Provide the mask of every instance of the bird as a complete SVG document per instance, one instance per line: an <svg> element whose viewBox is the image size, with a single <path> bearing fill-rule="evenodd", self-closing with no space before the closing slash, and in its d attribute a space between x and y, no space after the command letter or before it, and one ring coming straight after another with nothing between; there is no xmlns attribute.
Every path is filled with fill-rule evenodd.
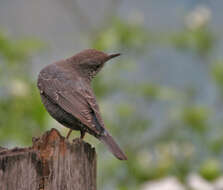
<svg viewBox="0 0 223 190"><path fill-rule="evenodd" d="M108 54L95 49L86 49L69 58L58 61L48 65L41 70L38 76L37 84L42 102L49 114L62 125L70 129L66 137L68 139L73 130L80 130L80 138L83 139L86 133L92 135L98 139L104 144L105 144L111 153L120 160L127 160L127 157L105 127L105 125L102 119L98 105L91 85L91 81L104 66L107 61L120 55L120 53Z"/></svg>

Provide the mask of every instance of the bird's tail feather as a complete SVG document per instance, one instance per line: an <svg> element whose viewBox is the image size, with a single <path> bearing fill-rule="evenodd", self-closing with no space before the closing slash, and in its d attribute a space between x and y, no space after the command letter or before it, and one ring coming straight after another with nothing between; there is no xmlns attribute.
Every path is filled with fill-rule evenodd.
<svg viewBox="0 0 223 190"><path fill-rule="evenodd" d="M115 156L119 159L122 160L127 160L127 157L126 156L120 148L119 146L114 140L110 134L106 131L100 138L100 139L108 148L113 154Z"/></svg>

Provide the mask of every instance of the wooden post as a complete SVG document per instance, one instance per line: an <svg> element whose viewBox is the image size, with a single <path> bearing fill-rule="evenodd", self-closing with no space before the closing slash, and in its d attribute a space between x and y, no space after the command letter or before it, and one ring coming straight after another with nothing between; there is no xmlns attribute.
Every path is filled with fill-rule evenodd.
<svg viewBox="0 0 223 190"><path fill-rule="evenodd" d="M33 138L33 146L28 148L15 148L10 150L2 148L0 148L0 190L96 190L96 156L95 149L91 147L91 145L85 142L80 139L76 139L71 143L59 134L59 132L55 129L47 132L40 138Z"/></svg>

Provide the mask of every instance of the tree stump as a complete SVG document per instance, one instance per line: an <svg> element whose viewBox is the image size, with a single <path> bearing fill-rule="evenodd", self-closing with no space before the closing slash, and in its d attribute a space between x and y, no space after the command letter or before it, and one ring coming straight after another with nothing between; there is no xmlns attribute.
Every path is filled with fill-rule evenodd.
<svg viewBox="0 0 223 190"><path fill-rule="evenodd" d="M91 145L79 139L74 139L72 143L62 137L56 129L47 132L40 138L33 138L33 146L26 148L16 148L9 150L0 147L0 190L96 190L96 156L95 149L91 147Z"/></svg>

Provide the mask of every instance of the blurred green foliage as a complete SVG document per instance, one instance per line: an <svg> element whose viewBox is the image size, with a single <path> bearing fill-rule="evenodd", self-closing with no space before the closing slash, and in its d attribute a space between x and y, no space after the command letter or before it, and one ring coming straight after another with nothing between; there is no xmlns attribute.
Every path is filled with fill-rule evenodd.
<svg viewBox="0 0 223 190"><path fill-rule="evenodd" d="M211 181L211 180L215 180L217 177L221 176L222 171L221 169L221 165L219 161L220 160L218 160L211 158L207 160L202 163L200 168L200 172L201 176Z"/></svg>
<svg viewBox="0 0 223 190"><path fill-rule="evenodd" d="M221 96L223 95L223 84L222 86L223 82L223 61L218 61L214 63L211 68L211 73L216 84L220 92Z"/></svg>
<svg viewBox="0 0 223 190"><path fill-rule="evenodd" d="M198 27L193 29L189 29L185 28L183 31L178 33L174 35L172 39L171 39L176 48L183 51L185 50L189 50L194 52L194 53L199 55L201 56L205 56L210 53L211 48L212 49L214 41L214 37L213 35L206 26L201 26L203 27Z"/></svg>
<svg viewBox="0 0 223 190"><path fill-rule="evenodd" d="M2 33L0 33L0 93L0 117L1 115L0 126L1 130L0 137L0 141L1 145L8 145L21 144L25 145L27 144L31 144L30 138L34 134L38 134L45 129L46 125L45 118L46 118L46 114L40 102L39 96L37 90L35 86L35 82L30 74L32 68L31 63L31 56L42 48L43 48L43 44L40 41L32 39L14 40Z"/></svg>
<svg viewBox="0 0 223 190"><path fill-rule="evenodd" d="M184 108L182 115L182 120L188 127L192 127L194 131L201 132L205 130L207 126L207 120L209 115L208 108L201 107L195 106L191 106L187 108Z"/></svg>
<svg viewBox="0 0 223 190"><path fill-rule="evenodd" d="M146 49L144 48L147 43L149 39L148 31L147 30L146 32L144 27L138 24L134 23L126 23L126 21L123 21L117 18L112 20L112 24L109 28L104 29L98 36L97 35L93 41L93 47L100 50L109 50L113 49L117 51L118 50L129 48L128 51L129 51L133 50L134 54L138 52L139 51L143 51Z"/></svg>
<svg viewBox="0 0 223 190"><path fill-rule="evenodd" d="M104 51L127 52L121 58L113 60L114 64L107 64L101 73L93 80L93 86L107 127L122 146L129 158L127 162L121 162L115 159L99 144L98 171L100 185L106 189L132 190L138 189L143 182L168 175L175 175L183 180L191 171L197 171L207 179L212 180L219 176L222 171L221 157L222 153L223 135L221 128L221 120L216 120L215 116L218 112L217 108L196 102L196 90L188 90L188 86L180 89L167 85L161 85L146 79L138 81L134 78L140 67L139 58L144 57L149 59L147 55L151 46L160 45L160 38L157 42L153 37L154 35L140 23L129 23L116 18L111 22L107 28L103 28L97 35L92 38L92 47ZM11 143L30 144L30 138L46 129L48 115L42 105L33 79L29 75L31 68L31 56L43 47L40 42L33 40L14 40L0 33L0 118L0 125L1 129L0 138L1 145L10 145ZM213 33L206 25L192 30L186 28L182 31L169 35L168 39L176 49L186 53L189 49L193 54L206 59L206 55L211 53L216 42ZM219 62L208 65L202 66L209 70L211 83L216 84L217 93L222 94L223 90L223 62ZM157 124L151 113L151 106L154 110L158 104L163 108L163 104L167 105L165 109L166 114L157 119L161 122ZM222 102L222 96L217 96L216 101L218 105Z"/></svg>
<svg viewBox="0 0 223 190"><path fill-rule="evenodd" d="M197 91L187 88L186 86L184 90L175 88L171 86L164 86L144 80L137 83L132 84L131 79L139 67L139 63L136 64L138 58L145 56L150 49L150 45L160 44L160 38L150 32L141 25L134 23L131 24L115 19L111 25L94 38L92 47L107 51L112 49L122 52L126 50L131 51L134 56L123 57L116 61L119 62L109 66L109 72L105 69L97 78L94 82L94 88L98 98L109 101L116 92L119 92L123 98L119 101L115 100L110 108L103 110L104 115L114 115L114 117L105 117L107 126L121 143L126 151L129 158L127 163L119 163L115 159L111 158L102 165L99 165L99 177L102 172L101 181L105 189L138 189L140 184L150 179L159 178L169 175L176 175L183 181L190 172L196 170L205 178L209 180L216 179L222 170L222 165L219 164L219 157L212 158L217 147L220 152L222 149L222 141L215 141L216 137L208 135L214 133L216 128L212 126L217 124L213 119L216 110L207 106L194 103ZM208 54L211 54L215 42L213 34L206 25L201 27L190 29L185 28L185 30L168 36L169 40L177 50L187 53L189 49L193 54L206 60ZM154 137L150 135L155 127L153 118L148 115L149 110L141 111L143 105L148 105L148 109L151 104L164 102L170 103L167 113L165 128L159 128L158 135ZM218 63L211 67L212 74L220 89L223 83L221 69L222 65ZM128 65L128 62L135 66L129 68L123 65ZM128 77L119 77L125 74ZM156 36L157 42L155 41L154 36Z"/></svg>

